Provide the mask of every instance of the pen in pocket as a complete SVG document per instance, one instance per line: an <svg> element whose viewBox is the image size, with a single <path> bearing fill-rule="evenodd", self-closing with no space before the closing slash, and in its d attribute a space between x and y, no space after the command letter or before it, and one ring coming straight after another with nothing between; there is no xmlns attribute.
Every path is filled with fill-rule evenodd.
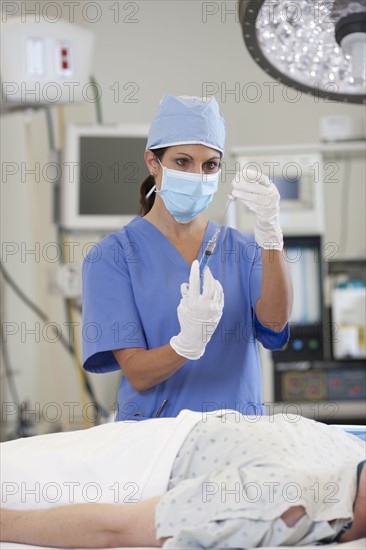
<svg viewBox="0 0 366 550"><path fill-rule="evenodd" d="M166 404L168 401L168 399L164 399L161 405L157 411L155 415L155 417L159 417L164 409L166 405Z"/></svg>

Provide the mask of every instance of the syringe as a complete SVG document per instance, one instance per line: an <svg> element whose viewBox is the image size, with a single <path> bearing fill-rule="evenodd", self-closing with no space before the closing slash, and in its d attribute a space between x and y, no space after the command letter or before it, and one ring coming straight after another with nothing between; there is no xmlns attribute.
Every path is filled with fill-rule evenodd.
<svg viewBox="0 0 366 550"><path fill-rule="evenodd" d="M203 272L209 261L211 256L213 253L215 249L217 241L217 238L221 230L221 226L219 226L215 232L213 236L209 241L205 249L200 261L199 268L201 277L203 276Z"/></svg>
<svg viewBox="0 0 366 550"><path fill-rule="evenodd" d="M220 225L215 232L213 236L209 241L205 249L200 261L199 268L201 277L203 276L203 272L209 261L215 249L217 243L217 239L219 235L223 225ZM228 196L228 200L223 216L224 220L228 209L232 201L236 198L230 193Z"/></svg>

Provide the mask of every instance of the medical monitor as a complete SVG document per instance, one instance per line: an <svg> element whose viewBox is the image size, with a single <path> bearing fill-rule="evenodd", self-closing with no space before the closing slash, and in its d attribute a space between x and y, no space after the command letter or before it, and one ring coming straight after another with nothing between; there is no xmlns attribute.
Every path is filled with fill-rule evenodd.
<svg viewBox="0 0 366 550"><path fill-rule="evenodd" d="M60 222L63 229L72 230L108 231L117 230L128 223L138 214L141 182L149 175L144 159L144 152L146 147L148 126L135 124L107 125L69 124L66 130L65 145L62 163L61 202Z"/></svg>

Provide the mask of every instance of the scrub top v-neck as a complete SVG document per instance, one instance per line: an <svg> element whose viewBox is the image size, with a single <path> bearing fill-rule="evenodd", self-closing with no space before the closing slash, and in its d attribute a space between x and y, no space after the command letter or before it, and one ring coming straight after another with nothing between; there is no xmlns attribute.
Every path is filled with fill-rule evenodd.
<svg viewBox="0 0 366 550"><path fill-rule="evenodd" d="M146 238L153 238L159 248L159 251L170 256L172 261L176 260L177 266L182 264L182 260L184 265L187 265L190 270L191 265L182 255L170 239L169 239L153 224L148 220L141 218L144 223L149 225L146 228ZM210 221L208 221L201 244L199 251L197 255L196 259L200 260L205 246L209 240L213 237L215 230L214 224Z"/></svg>
<svg viewBox="0 0 366 550"><path fill-rule="evenodd" d="M118 396L117 420L153 418L164 401L167 400L161 416L171 417L186 409L203 412L224 408L238 410L244 414L263 414L261 374L256 339L269 349L281 349L287 342L289 335L288 325L282 332L273 332L259 323L254 313L255 304L260 296L262 272L261 249L254 241L252 236L224 226L219 235L215 251L210 260L209 266L213 275L223 286L225 303L222 317L200 360L188 361L166 380L142 392L137 392L124 375L121 381ZM183 282L188 282L190 266L173 244L149 221L136 216L126 227L107 236L90 250L83 263L83 368L90 372L103 373L121 369L111 351L126 348L152 349L169 344L170 339L180 331L177 308L181 299L180 287ZM219 225L209 220L197 258L201 257L207 243Z"/></svg>

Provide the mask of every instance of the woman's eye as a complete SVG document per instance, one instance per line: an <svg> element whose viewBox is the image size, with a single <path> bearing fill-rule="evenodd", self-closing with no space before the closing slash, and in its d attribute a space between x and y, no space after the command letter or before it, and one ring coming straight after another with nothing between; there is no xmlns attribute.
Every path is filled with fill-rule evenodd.
<svg viewBox="0 0 366 550"><path fill-rule="evenodd" d="M182 167L187 165L188 161L188 159L184 158L178 158L180 159L176 159L176 164L177 162L178 166L182 166Z"/></svg>
<svg viewBox="0 0 366 550"><path fill-rule="evenodd" d="M217 171L219 169L219 165L217 163L213 162L206 162L204 166L205 169L211 171Z"/></svg>

